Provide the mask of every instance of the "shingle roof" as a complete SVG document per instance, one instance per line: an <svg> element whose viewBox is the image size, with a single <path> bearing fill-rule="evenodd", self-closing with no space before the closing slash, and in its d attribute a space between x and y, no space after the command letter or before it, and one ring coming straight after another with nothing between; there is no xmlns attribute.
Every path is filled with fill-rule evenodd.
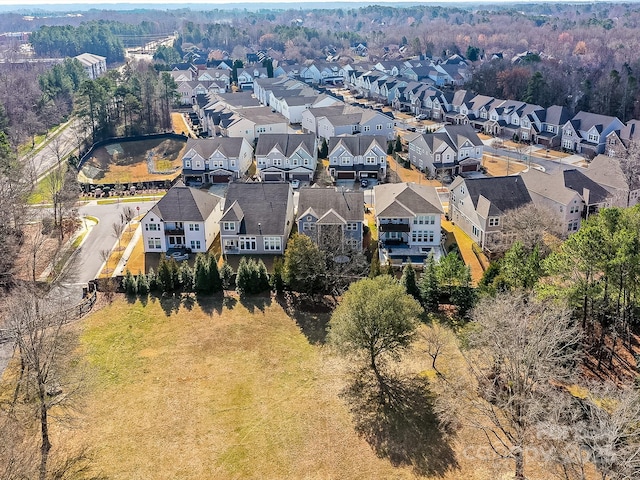
<svg viewBox="0 0 640 480"><path fill-rule="evenodd" d="M332 137L330 138L328 148L329 153L333 152L337 145L342 144L353 156L362 156L370 149L373 143L377 143L381 149L386 152L386 148L387 142L386 137L379 135L367 136L369 135L345 135L347 136Z"/></svg>
<svg viewBox="0 0 640 480"><path fill-rule="evenodd" d="M409 212L412 216L418 214L427 214L431 213L440 214L443 212L435 187L410 183L398 183L394 184L388 184L376 185L374 188L374 202L376 215L385 217L404 216L405 212Z"/></svg>
<svg viewBox="0 0 640 480"><path fill-rule="evenodd" d="M602 154L597 156L589 163L589 167L584 172L584 174L599 184L623 190L628 190L629 188L628 182L621 168L619 159Z"/></svg>
<svg viewBox="0 0 640 480"><path fill-rule="evenodd" d="M244 141L244 139L240 137L212 137L214 138L196 139L190 138L187 142L185 152L189 152L192 148L201 156L206 159L210 157L217 149L227 158L238 158Z"/></svg>
<svg viewBox="0 0 640 480"><path fill-rule="evenodd" d="M284 235L287 231L287 223L291 220L287 219L287 208L290 202L294 202L291 187L288 182L258 182L254 183L231 183L228 188L226 196L226 204L232 206L236 201L244 216L238 233L257 235ZM226 209L222 219L230 210Z"/></svg>
<svg viewBox="0 0 640 480"><path fill-rule="evenodd" d="M601 203L605 201L610 197L610 193L605 188L598 184L578 170L574 169L563 170L564 183L566 187L575 191L584 197L584 191L588 189L589 193L588 198L584 198L586 205L591 205Z"/></svg>
<svg viewBox="0 0 640 480"><path fill-rule="evenodd" d="M361 191L342 191L335 188L301 188L298 207L298 219L311 210L315 216L323 217L327 212L332 211L348 222L363 221L364 217L364 193Z"/></svg>
<svg viewBox="0 0 640 480"><path fill-rule="evenodd" d="M265 134L260 134L256 147L255 156L263 156L267 155L276 147L287 157L292 156L301 145L309 154L314 155L315 141L315 136L312 134Z"/></svg>
<svg viewBox="0 0 640 480"><path fill-rule="evenodd" d="M522 206L531 202L532 200L523 180L518 176L504 176L502 177L474 178L465 180L465 184L475 208L478 209L479 198L482 196L491 203L491 208L488 213L490 215L499 215L505 212Z"/></svg>
<svg viewBox="0 0 640 480"><path fill-rule="evenodd" d="M150 210L160 217L164 221L172 222L203 221L207 219L218 204L223 198L194 188L187 187L180 181L170 188L162 199Z"/></svg>

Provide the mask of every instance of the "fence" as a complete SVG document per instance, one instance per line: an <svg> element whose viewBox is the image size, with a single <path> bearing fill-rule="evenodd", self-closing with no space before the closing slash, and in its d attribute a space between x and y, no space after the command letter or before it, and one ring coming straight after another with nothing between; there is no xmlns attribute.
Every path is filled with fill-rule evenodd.
<svg viewBox="0 0 640 480"><path fill-rule="evenodd" d="M60 316L63 320L63 323L69 323L82 317L92 310L97 298L97 288L91 282L88 288L85 289L85 293L81 302L65 310L59 312ZM0 329L0 345L8 343L13 340L13 335L11 329Z"/></svg>

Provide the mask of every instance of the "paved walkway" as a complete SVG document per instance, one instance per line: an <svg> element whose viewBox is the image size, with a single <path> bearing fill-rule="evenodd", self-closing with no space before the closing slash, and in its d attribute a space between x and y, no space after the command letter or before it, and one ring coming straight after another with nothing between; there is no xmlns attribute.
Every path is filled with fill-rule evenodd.
<svg viewBox="0 0 640 480"><path fill-rule="evenodd" d="M118 263L114 271L112 276L124 275L127 263L137 243L141 237L142 233L141 225L139 222L134 233Z"/></svg>

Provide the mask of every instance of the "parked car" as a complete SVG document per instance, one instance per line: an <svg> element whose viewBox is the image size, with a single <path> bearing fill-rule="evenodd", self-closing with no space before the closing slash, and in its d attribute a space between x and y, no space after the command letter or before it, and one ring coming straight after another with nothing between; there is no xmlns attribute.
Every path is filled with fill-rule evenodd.
<svg viewBox="0 0 640 480"><path fill-rule="evenodd" d="M429 117L428 116L424 114L421 114L416 117L417 120L425 120Z"/></svg>
<svg viewBox="0 0 640 480"><path fill-rule="evenodd" d="M407 131L412 132L416 132L416 128L414 127L409 127L408 126Z"/></svg>
<svg viewBox="0 0 640 480"><path fill-rule="evenodd" d="M362 188L366 188L368 185L369 184L368 179L364 178L362 180L361 178L360 184Z"/></svg>
<svg viewBox="0 0 640 480"><path fill-rule="evenodd" d="M300 180L296 179L292 179L294 180L291 180L291 185L293 189L296 189L300 187Z"/></svg>

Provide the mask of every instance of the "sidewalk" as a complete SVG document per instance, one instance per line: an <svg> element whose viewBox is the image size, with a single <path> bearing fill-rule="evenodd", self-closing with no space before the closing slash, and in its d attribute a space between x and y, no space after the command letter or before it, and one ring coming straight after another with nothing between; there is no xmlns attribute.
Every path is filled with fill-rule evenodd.
<svg viewBox="0 0 640 480"><path fill-rule="evenodd" d="M124 275L126 269L127 263L136 245L141 238L142 234L141 224L139 222L134 232L117 265L114 270L112 276Z"/></svg>

